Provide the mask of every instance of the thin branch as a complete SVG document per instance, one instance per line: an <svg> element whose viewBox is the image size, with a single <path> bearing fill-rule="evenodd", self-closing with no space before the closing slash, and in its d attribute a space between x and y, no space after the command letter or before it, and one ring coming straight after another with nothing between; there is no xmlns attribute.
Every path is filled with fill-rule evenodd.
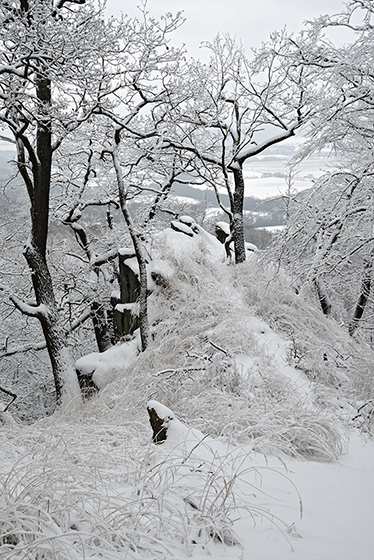
<svg viewBox="0 0 374 560"><path fill-rule="evenodd" d="M17 397L17 395L10 391L0 386L0 390L8 395L12 397L12 399L5 408L2 412L6 412L11 405L15 400Z"/></svg>
<svg viewBox="0 0 374 560"><path fill-rule="evenodd" d="M41 342L34 344L27 344L22 346L18 346L3 350L0 354L0 358L9 357L19 353L25 353L31 351L36 351L43 350L47 347L45 342ZM70 327L66 330L66 334L70 334L91 317L92 313L90 309L87 309L81 313L81 314L76 320L72 322Z"/></svg>

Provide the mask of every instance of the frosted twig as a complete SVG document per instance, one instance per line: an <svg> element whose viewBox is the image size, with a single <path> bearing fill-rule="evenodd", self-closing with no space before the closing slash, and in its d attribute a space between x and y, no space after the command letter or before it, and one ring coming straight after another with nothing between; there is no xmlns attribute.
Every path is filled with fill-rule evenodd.
<svg viewBox="0 0 374 560"><path fill-rule="evenodd" d="M229 356L229 353L225 350L216 344L211 341L208 342L216 349L220 351L226 355L227 356Z"/></svg>

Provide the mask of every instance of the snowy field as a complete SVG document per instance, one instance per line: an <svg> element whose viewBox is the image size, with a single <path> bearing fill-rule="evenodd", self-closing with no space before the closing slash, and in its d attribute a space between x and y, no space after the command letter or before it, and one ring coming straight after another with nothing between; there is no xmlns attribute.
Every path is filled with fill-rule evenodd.
<svg viewBox="0 0 374 560"><path fill-rule="evenodd" d="M251 158L244 163L245 196L262 200L278 197L286 193L289 188L294 193L310 188L313 181L325 173L334 161L327 149L323 149L320 154L315 154L293 167L290 181L290 164L298 149L304 143L300 137L288 139L279 145L269 148L264 154ZM181 196L176 198L181 202L192 203L190 198ZM193 184L194 189L206 190L206 185ZM225 187L218 188L221 195L226 193Z"/></svg>
<svg viewBox="0 0 374 560"><path fill-rule="evenodd" d="M262 199L274 198L287 192L288 186L286 179L288 173L288 169L287 165L288 161L287 157L281 156L277 159L258 156L254 161L250 161L244 166L246 190L246 196ZM292 192L299 192L311 187L312 181L322 175L328 168L328 160L320 157L314 157L304 161L298 168L291 184L291 188Z"/></svg>
<svg viewBox="0 0 374 560"><path fill-rule="evenodd" d="M101 354L94 353L76 362L82 372L92 373L102 390L81 408L68 416L57 414L28 426L17 422L9 412L1 414L0 446L0 558L6 560L100 560L201 560L206 558L257 560L371 560L374 548L374 446L369 434L372 429L372 413L358 415L357 409L370 399L373 385L373 352L348 336L332 319L326 319L316 308L291 290L286 280L252 253L245 264L229 268L223 261L223 247L197 224L191 236L168 229L153 238L151 268L164 276L163 287L155 286L149 299L153 342L144 354L136 353L136 338ZM147 413L147 402L164 414L168 436L165 443L154 445Z"/></svg>

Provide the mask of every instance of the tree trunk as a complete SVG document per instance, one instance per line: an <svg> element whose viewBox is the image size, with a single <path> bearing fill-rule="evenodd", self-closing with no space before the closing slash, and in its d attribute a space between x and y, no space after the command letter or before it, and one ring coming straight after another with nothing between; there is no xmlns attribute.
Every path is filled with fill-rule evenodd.
<svg viewBox="0 0 374 560"><path fill-rule="evenodd" d="M350 335L352 336L358 327L360 321L363 315L371 290L371 285L373 265L374 255L374 249L371 253L370 258L364 260L363 269L363 275L361 283L361 287L359 296L354 312L353 317L349 325L348 330Z"/></svg>
<svg viewBox="0 0 374 560"><path fill-rule="evenodd" d="M41 323L46 342L54 377L57 403L65 408L72 402L76 405L80 400L80 390L70 354L66 342L66 335L62 327L58 311L51 277L46 260L46 250L48 234L52 157L52 141L50 111L51 103L51 83L49 79L37 74L35 80L36 94L39 104L38 108L39 116L36 134L36 151L32 155L32 174L33 178L31 191L29 191L31 206L31 235L24 252L25 257L31 271L36 304L42 311L35 314Z"/></svg>
<svg viewBox="0 0 374 560"><path fill-rule="evenodd" d="M66 334L62 326L55 299L51 277L45 259L35 247L28 245L25 250L24 254L28 264L32 272L32 277L37 306L43 309L35 315L40 321L45 339L53 373L56 393L56 402L63 410L67 410L78 405L81 400L81 395L77 378L70 353L67 347Z"/></svg>
<svg viewBox="0 0 374 560"><path fill-rule="evenodd" d="M93 301L91 304L92 318L93 327L94 327L95 336L99 352L103 352L113 346L114 332L113 317L108 317L108 309L104 302Z"/></svg>
<svg viewBox="0 0 374 560"><path fill-rule="evenodd" d="M118 129L115 134L115 147L111 153L116 174L119 196L121 210L128 228L133 244L136 257L138 262L140 286L139 295L139 319L141 343L141 350L145 352L150 340L150 332L148 318L148 284L146 263L146 259L140 238L136 231L132 218L127 206L127 191L124 182L122 172L118 155L117 148L120 142L120 133Z"/></svg>
<svg viewBox="0 0 374 560"><path fill-rule="evenodd" d="M235 253L235 260L236 264L243 263L246 259L245 241L244 232L243 213L244 205L244 198L245 186L242 165L237 163L233 171L235 187L234 196L233 230L233 234Z"/></svg>
<svg viewBox="0 0 374 560"><path fill-rule="evenodd" d="M100 299L99 286L99 266L103 264L113 257L113 253L110 252L100 258L100 264L96 265L97 256L92 248L90 240L84 227L77 222L80 216L73 218L75 208L73 207L67 217L62 221L71 227L79 244L86 254L91 268L90 273L94 285L93 292L97 294L91 304L91 312L92 320L96 341L98 346L99 352L103 352L115 344L116 340L114 322L114 314L111 310L111 304L103 301L97 301Z"/></svg>
<svg viewBox="0 0 374 560"><path fill-rule="evenodd" d="M320 305L324 315L329 316L331 315L331 302L321 280L314 278L313 282L316 288L317 293Z"/></svg>

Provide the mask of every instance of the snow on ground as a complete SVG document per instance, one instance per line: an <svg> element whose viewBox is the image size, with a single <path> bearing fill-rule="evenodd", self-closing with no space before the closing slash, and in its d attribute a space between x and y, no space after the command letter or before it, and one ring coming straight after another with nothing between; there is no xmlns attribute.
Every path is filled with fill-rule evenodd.
<svg viewBox="0 0 374 560"><path fill-rule="evenodd" d="M304 505L304 516L300 528L302 538L296 545L296 558L301 560L315 558L321 560L348 560L353 558L368 560L373 557L374 543L373 521L374 517L374 446L372 440L365 444L355 432L351 437L349 451L346 455L342 455L337 464L305 463L290 464L290 468L295 471L293 480L302 497ZM280 555L277 559L282 560Z"/></svg>
<svg viewBox="0 0 374 560"><path fill-rule="evenodd" d="M166 275L166 288L156 287L150 301L154 341L146 352L137 356L137 338L104 353L85 356L79 363L86 373L94 369L101 392L70 417L45 418L30 426L12 421L11 412L0 415L0 560L100 560L202 560L206 558L260 560L372 560L374 545L372 522L374 511L374 441L364 441L351 426L357 399L368 398L373 360L372 354L290 290L285 279L259 262L256 256L242 266L229 267L223 261L222 245L194 224L193 237L170 229L153 239L154 268ZM146 411L147 403L167 418L169 437L163 444L154 445Z"/></svg>
<svg viewBox="0 0 374 560"><path fill-rule="evenodd" d="M0 435L3 451L0 462L2 493L0 497L0 558L7 560L25 559L78 560L85 558L116 560L182 560L193 559L296 560L371 560L374 541L372 522L374 510L374 447L372 441L364 443L357 434L352 433L349 451L335 463L278 459L256 453L248 446L235 447L186 426L175 418L170 421L170 439L158 446L148 442L142 442L136 434L110 425L86 424L75 417L76 423L47 423L27 430L8 426Z"/></svg>
<svg viewBox="0 0 374 560"><path fill-rule="evenodd" d="M302 501L302 518L299 514L297 496L285 482L279 480L279 469L275 472L263 470L263 487L269 497L263 501L273 514L278 516L287 526L284 534L266 522L257 523L254 531L249 531L250 520L243 518L234 526L238 535L243 535L243 558L261 560L348 560L355 558L362 560L369 560L373 558L374 536L372 525L374 510L374 446L372 441L364 443L357 434L352 434L348 453L344 455L335 463L304 462L295 460L286 462L289 480L295 485ZM289 538L289 543L285 541L285 536Z"/></svg>
<svg viewBox="0 0 374 560"><path fill-rule="evenodd" d="M266 226L257 228L255 228L259 230L263 229L266 230L270 232L274 232L281 231L286 227L282 225L280 226Z"/></svg>
<svg viewBox="0 0 374 560"><path fill-rule="evenodd" d="M170 438L157 450L163 455L182 453L182 457L194 457L199 459L201 470L206 463L210 466L222 460L221 469L227 476L231 467L231 477L235 486L236 503L231 515L237 519L225 526L226 541L238 543L230 551L215 549L215 558L238 558L262 560L287 560L291 558L298 560L350 560L355 557L361 560L370 560L372 556L374 537L372 522L374 511L374 445L372 441L366 442L352 431L348 452L335 463L293 460L282 464L272 456L264 458L245 449L231 448L204 435L196 430L189 430L174 417L169 421ZM191 500L195 499L196 486L191 487ZM160 416L165 412L161 406ZM170 418L174 415L167 409Z"/></svg>

